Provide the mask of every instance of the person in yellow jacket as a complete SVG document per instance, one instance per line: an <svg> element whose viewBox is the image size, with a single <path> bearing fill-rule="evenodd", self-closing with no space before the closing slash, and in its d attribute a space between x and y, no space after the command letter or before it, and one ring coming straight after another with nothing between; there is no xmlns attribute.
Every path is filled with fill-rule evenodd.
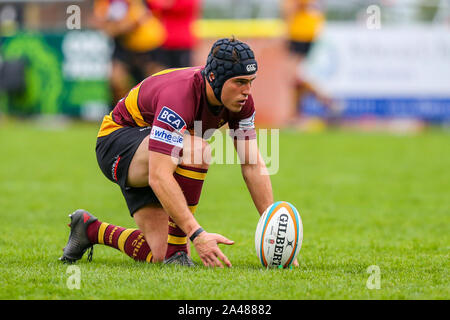
<svg viewBox="0 0 450 320"><path fill-rule="evenodd" d="M291 73L290 81L292 86L292 103L291 107L294 123L297 123L301 117L302 101L308 94L314 95L321 103L327 107L331 107L331 99L324 94L316 87L305 79L302 74L302 67L309 53L317 38L320 34L325 22L325 17L321 9L319 1L315 0L282 0L281 12L286 23L289 54L289 64L288 69Z"/></svg>
<svg viewBox="0 0 450 320"><path fill-rule="evenodd" d="M163 69L162 59L160 49L166 38L166 33L164 28L160 22L151 12L143 0L95 0L94 5L94 17L93 22L95 27L101 30L114 40L114 49L112 57L112 68L110 76L110 83L112 91L112 106L131 89L133 83L140 81L152 74L157 72Z"/></svg>

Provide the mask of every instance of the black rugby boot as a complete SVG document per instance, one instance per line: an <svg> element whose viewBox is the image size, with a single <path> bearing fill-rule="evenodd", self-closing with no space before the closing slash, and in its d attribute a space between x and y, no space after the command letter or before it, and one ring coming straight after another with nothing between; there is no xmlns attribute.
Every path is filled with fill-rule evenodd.
<svg viewBox="0 0 450 320"><path fill-rule="evenodd" d="M88 261L92 260L93 249L93 245L90 241L87 234L87 229L89 225L98 219L88 212L82 209L77 210L68 216L71 218L71 222L69 225L71 229L68 241L63 251L63 255L58 260L68 263L73 263L82 258L87 249L91 249L88 256Z"/></svg>
<svg viewBox="0 0 450 320"><path fill-rule="evenodd" d="M164 259L164 264L173 264L183 266L194 267L195 265L191 258L188 256L186 252L182 251L175 252L172 256L165 260Z"/></svg>

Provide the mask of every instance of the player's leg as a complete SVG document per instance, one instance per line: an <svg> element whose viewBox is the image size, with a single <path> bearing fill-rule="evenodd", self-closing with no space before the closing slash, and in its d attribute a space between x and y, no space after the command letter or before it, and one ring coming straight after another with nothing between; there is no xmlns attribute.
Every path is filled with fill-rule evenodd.
<svg viewBox="0 0 450 320"><path fill-rule="evenodd" d="M120 42L116 37L114 40L114 49L112 55L111 68L111 72L109 78L109 84L111 89L112 99L112 107L120 99L126 95L133 85L134 81L130 72L130 68L132 67L132 52L123 47Z"/></svg>
<svg viewBox="0 0 450 320"><path fill-rule="evenodd" d="M116 132L110 137L99 141L97 147L97 155L100 167L107 177L118 184L126 201L130 213L139 228L125 228L108 223L100 221L89 213L82 210L75 215L75 223L71 223L71 234L62 259L66 261L75 261L81 258L86 249L96 244L106 245L119 250L137 261L160 262L164 260L167 249L168 216L162 208L150 187L144 183L140 183L136 181L144 181L148 175L148 171L139 166L143 158L148 159L148 130L142 130L138 128L123 128L120 132ZM127 177L128 173L136 179L129 182ZM81 213L87 218L78 217Z"/></svg>
<svg viewBox="0 0 450 320"><path fill-rule="evenodd" d="M148 151L147 151L149 128L127 128L112 137L113 142L104 144L108 150L105 157L100 146L98 152L99 163L107 176L119 185L131 216L135 219L138 229L128 229L103 223L103 227L97 225L92 227L94 235L91 240L95 242L96 234L99 239L98 243L110 246L118 249L132 258L139 261L156 262L163 261L166 252L167 242L167 225L168 217L162 208L156 196L148 185L142 184L130 183L128 176L148 176L148 171L142 170L134 164L142 157L142 153L146 153L148 159Z"/></svg>
<svg viewBox="0 0 450 320"><path fill-rule="evenodd" d="M97 154L100 166L105 175L111 180L119 184L132 216L136 215L135 220L140 230L128 229L100 221L88 213L82 210L76 215L77 226L73 224L68 244L61 260L75 261L81 258L84 252L95 244L102 244L118 249L136 260L155 261L161 261L162 253L166 247L165 258L169 259L179 252L188 252L188 243L186 234L163 212L162 208L151 204L159 203L152 190L148 186L148 135L143 131L131 130L136 128L123 128L121 132L113 133L114 137L108 137L106 141L101 141L97 147ZM210 155L209 145L200 138L187 138L183 161L174 174L175 178L184 192L189 207L193 213L197 206L207 171ZM190 261L186 261L182 255L180 259L190 265ZM121 141L126 142L126 149L121 145ZM136 141L140 142L137 147L132 146ZM117 149L121 150L120 155L115 155ZM137 132L142 137L133 138ZM127 172L126 183L124 179L124 172ZM75 242L76 246L68 245ZM83 214L86 218L81 218Z"/></svg>
<svg viewBox="0 0 450 320"><path fill-rule="evenodd" d="M113 107L116 102L127 94L131 87L133 83L127 66L123 61L116 59L111 62L111 72L109 80L112 95L112 99Z"/></svg>
<svg viewBox="0 0 450 320"><path fill-rule="evenodd" d="M125 228L100 221L90 213L81 208L70 215L71 221L69 225L71 229L68 242L63 250L63 255L59 260L71 263L81 259L86 250L91 249L88 260L92 260L93 245L100 244L109 246L119 250L137 261L143 261L152 262L152 253L148 244L145 240L144 235L140 230L133 228Z"/></svg>
<svg viewBox="0 0 450 320"><path fill-rule="evenodd" d="M150 262L152 257L149 245L145 240L144 234L136 228L125 228L100 221L85 210L78 210L71 215L71 232L61 260L73 262L81 258L86 250L96 244L101 244L116 248L136 260ZM144 138L148 135L149 131L141 128L123 128L113 132L109 135L98 139L96 150L99 166L107 178L119 185L132 215L139 209L159 202L149 187L143 188L130 188L126 186L128 168L135 152ZM164 226L167 233L167 219Z"/></svg>
<svg viewBox="0 0 450 320"><path fill-rule="evenodd" d="M152 262L160 262L164 261L167 249L167 232L168 216L164 210L160 205L156 206L149 205L141 208L134 213L133 217L139 229L143 233L145 240L150 248L152 248Z"/></svg>
<svg viewBox="0 0 450 320"><path fill-rule="evenodd" d="M302 55L298 53L298 43L294 42L289 42L289 53L286 65L287 70L288 82L290 86L290 114L291 120L294 125L301 116L301 102L304 97L303 81L299 75L299 68L303 61Z"/></svg>
<svg viewBox="0 0 450 320"><path fill-rule="evenodd" d="M92 245L99 244L105 245L119 250L133 259L137 261L153 262L153 253L149 245L146 241L144 233L140 229L134 228L126 228L99 221L97 220L87 227L87 234Z"/></svg>

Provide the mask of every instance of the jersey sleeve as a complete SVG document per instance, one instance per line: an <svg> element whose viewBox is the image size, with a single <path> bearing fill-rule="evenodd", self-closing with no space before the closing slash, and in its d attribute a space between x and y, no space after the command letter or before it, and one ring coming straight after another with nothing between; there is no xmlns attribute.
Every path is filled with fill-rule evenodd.
<svg viewBox="0 0 450 320"><path fill-rule="evenodd" d="M176 158L180 158L183 145L183 135L187 127L193 122L195 109L195 97L186 90L181 92L174 92L173 87L168 87L159 94L153 123L149 139L149 150L172 156Z"/></svg>
<svg viewBox="0 0 450 320"><path fill-rule="evenodd" d="M254 102L252 96L249 96L247 102L239 113L233 113L230 118L229 122L230 134L231 137L238 140L249 140L256 139L255 120L255 113Z"/></svg>

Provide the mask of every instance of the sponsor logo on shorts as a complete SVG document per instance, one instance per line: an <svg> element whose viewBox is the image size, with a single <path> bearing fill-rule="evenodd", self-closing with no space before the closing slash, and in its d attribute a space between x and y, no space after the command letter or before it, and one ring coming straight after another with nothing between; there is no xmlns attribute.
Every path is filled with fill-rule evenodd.
<svg viewBox="0 0 450 320"><path fill-rule="evenodd" d="M150 138L151 139L165 143L171 145L181 148L183 147L183 136L179 134L176 132L172 132L164 129L157 126L153 126L151 131Z"/></svg>
<svg viewBox="0 0 450 320"><path fill-rule="evenodd" d="M165 106L164 105L156 119L160 121L167 124L174 129L182 133L186 128L186 124L185 122L176 112Z"/></svg>

